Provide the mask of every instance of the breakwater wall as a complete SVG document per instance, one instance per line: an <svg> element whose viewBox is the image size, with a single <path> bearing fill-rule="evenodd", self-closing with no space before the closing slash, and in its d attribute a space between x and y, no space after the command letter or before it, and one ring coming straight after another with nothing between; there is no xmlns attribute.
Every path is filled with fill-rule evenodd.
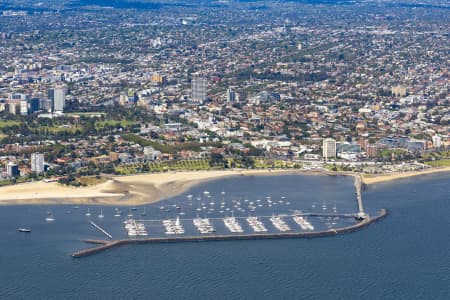
<svg viewBox="0 0 450 300"><path fill-rule="evenodd" d="M122 245L133 244L156 243L169 243L192 242L221 241L244 240L271 239L304 238L308 238L332 236L339 234L347 233L359 230L387 216L388 213L386 209L382 209L377 216L365 219L353 225L341 228L331 229L325 231L305 232L275 233L254 234L226 235L188 236L176 237L164 237L129 239L125 239L112 241L100 240L85 240L86 243L96 244L99 246L78 251L73 253L71 257L78 258L85 257L97 253Z"/></svg>

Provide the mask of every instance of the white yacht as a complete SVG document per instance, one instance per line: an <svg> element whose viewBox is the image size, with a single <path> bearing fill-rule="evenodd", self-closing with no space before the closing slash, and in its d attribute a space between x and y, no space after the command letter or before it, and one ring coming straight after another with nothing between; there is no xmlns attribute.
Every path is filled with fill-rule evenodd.
<svg viewBox="0 0 450 300"><path fill-rule="evenodd" d="M292 230L280 216L271 215L273 216L270 219L270 220L274 226L275 227L280 231L284 232Z"/></svg>
<svg viewBox="0 0 450 300"><path fill-rule="evenodd" d="M255 217L250 216L246 218L246 220L250 226L253 230L255 232L266 232L267 230L267 229L261 221L256 217Z"/></svg>
<svg viewBox="0 0 450 300"><path fill-rule="evenodd" d="M240 233L244 232L240 224L239 224L234 216L230 216L232 217L227 217L223 219L225 226L233 233Z"/></svg>
<svg viewBox="0 0 450 300"><path fill-rule="evenodd" d="M293 218L294 221L299 225L300 225L301 229L306 231L310 231L314 230L314 227L307 219L300 215L295 215Z"/></svg>

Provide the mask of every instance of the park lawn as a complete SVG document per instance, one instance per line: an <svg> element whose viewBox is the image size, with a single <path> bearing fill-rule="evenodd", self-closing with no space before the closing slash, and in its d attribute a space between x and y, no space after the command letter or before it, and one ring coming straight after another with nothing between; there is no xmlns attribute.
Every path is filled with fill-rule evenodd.
<svg viewBox="0 0 450 300"><path fill-rule="evenodd" d="M198 160L183 160L161 161L150 162L148 163L136 164L120 165L115 168L116 172L121 175L126 175L135 174L141 172L154 172L181 171L188 171L207 170L216 169L209 165L209 160L205 159L200 159Z"/></svg>
<svg viewBox="0 0 450 300"><path fill-rule="evenodd" d="M396 155L398 155L406 153L407 151L403 149L381 149L379 153L382 157L386 157L392 155L393 152Z"/></svg>
<svg viewBox="0 0 450 300"><path fill-rule="evenodd" d="M123 128L130 127L138 124L140 123L136 121L120 120L109 120L105 121L97 121L95 124L96 128L99 129L103 128L107 126L111 126L115 127L119 126Z"/></svg>
<svg viewBox="0 0 450 300"><path fill-rule="evenodd" d="M22 123L18 121L6 120L0 120L0 130L4 128L10 127L13 126L18 126Z"/></svg>
<svg viewBox="0 0 450 300"><path fill-rule="evenodd" d="M77 130L81 130L81 127L65 127L58 125L54 126L40 126L34 129L33 131L36 132L47 132L54 134L62 132L68 132L73 133Z"/></svg>
<svg viewBox="0 0 450 300"><path fill-rule="evenodd" d="M441 160L429 161L424 163L426 164L433 167L445 167L450 166L450 159L439 159Z"/></svg>

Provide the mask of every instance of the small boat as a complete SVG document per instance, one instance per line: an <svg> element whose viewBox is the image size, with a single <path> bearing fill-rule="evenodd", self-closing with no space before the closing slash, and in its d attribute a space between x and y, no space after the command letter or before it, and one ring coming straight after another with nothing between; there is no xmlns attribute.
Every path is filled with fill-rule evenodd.
<svg viewBox="0 0 450 300"><path fill-rule="evenodd" d="M142 213L141 212L141 216L147 216L146 210L144 206L144 209Z"/></svg>
<svg viewBox="0 0 450 300"><path fill-rule="evenodd" d="M51 212L49 212L48 211L47 216L45 219L46 222L51 222L55 221L55 220Z"/></svg>
<svg viewBox="0 0 450 300"><path fill-rule="evenodd" d="M87 216L87 217L91 216L90 210L88 207L86 214L85 212L85 216Z"/></svg>
<svg viewBox="0 0 450 300"><path fill-rule="evenodd" d="M19 228L18 231L20 232L27 233L31 233L31 230L27 228Z"/></svg>
<svg viewBox="0 0 450 300"><path fill-rule="evenodd" d="M102 208L101 211L99 215L98 214L98 218L104 218L104 216L102 212Z"/></svg>
<svg viewBox="0 0 450 300"><path fill-rule="evenodd" d="M117 208L115 208L115 212L114 217L120 217L122 215L122 211Z"/></svg>

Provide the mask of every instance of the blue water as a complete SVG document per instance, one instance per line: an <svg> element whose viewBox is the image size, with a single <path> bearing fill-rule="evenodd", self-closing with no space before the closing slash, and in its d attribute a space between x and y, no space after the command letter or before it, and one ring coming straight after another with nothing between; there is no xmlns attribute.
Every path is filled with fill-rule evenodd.
<svg viewBox="0 0 450 300"><path fill-rule="evenodd" d="M382 208L387 208L390 214L387 218L358 232L328 238L215 242L124 246L96 255L80 259L70 258L72 252L86 247L82 238L105 238L88 223L84 215L86 207L75 209L71 206L16 206L0 207L0 299L251 299L450 299L450 199L450 174L440 174L369 186L363 193L366 208L371 214ZM312 204L321 206L325 200L328 210L335 204L339 212L356 212L352 180L346 177L290 176L223 178L200 186L180 196L146 207L149 219L172 217L177 211L163 212L159 206L181 205L185 219L196 215L195 198L203 196L203 191L208 190L218 205L223 190L230 204L235 199L285 199L291 203L257 209L253 214L289 213L293 210L314 211ZM90 207L93 219L116 237L126 236L120 219L113 217L114 207L103 207L104 220L98 220L99 207ZM16 229L21 226L29 226L34 231L30 234L19 234ZM48 209L57 219L49 225L44 220ZM193 194L194 202L191 206L186 199L186 194ZM156 226L149 226L150 235L160 230ZM315 226L326 226L319 220L311 220ZM215 211L207 216L212 218L221 214Z"/></svg>

